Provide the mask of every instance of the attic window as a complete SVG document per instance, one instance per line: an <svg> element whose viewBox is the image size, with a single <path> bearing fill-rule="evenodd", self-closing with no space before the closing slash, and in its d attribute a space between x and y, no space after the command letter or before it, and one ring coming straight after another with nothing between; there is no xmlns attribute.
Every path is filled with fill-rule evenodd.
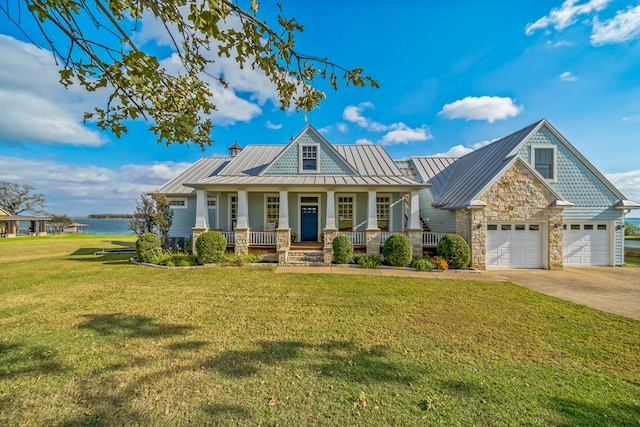
<svg viewBox="0 0 640 427"><path fill-rule="evenodd" d="M548 148L532 147L533 151L534 167L545 179L554 180L556 175L556 166L555 162L556 158L555 148Z"/></svg>
<svg viewBox="0 0 640 427"><path fill-rule="evenodd" d="M317 171L318 169L317 165L318 153L318 145L302 145L302 151L301 155L302 169L304 171Z"/></svg>

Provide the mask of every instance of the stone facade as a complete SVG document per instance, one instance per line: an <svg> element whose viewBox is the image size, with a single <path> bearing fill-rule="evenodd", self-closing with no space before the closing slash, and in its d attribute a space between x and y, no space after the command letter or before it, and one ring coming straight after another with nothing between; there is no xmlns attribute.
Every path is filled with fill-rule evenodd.
<svg viewBox="0 0 640 427"><path fill-rule="evenodd" d="M415 257L421 257L423 254L423 246L422 242L423 236L423 230L419 229L406 229L406 233L412 243L412 255Z"/></svg>
<svg viewBox="0 0 640 427"><path fill-rule="evenodd" d="M323 244L324 263L327 265L331 265L333 261L333 255L332 242L334 238L338 235L338 229L323 229L323 238L324 246Z"/></svg>
<svg viewBox="0 0 640 427"><path fill-rule="evenodd" d="M365 231L365 235L366 251L367 255L372 255L380 258L380 229L368 229Z"/></svg>
<svg viewBox="0 0 640 427"><path fill-rule="evenodd" d="M542 242L548 246L547 257L544 264L548 269L561 269L563 257L562 223L563 219L563 209L551 206L557 197L539 180L521 160L517 160L479 199L487 205L481 209L470 209L457 211L456 220L458 233L467 240L471 248L471 267L479 269L486 269L486 235L487 223L496 222L537 222L542 224L541 230L547 233L546 238Z"/></svg>
<svg viewBox="0 0 640 427"><path fill-rule="evenodd" d="M241 255L245 255L249 253L250 229L235 229L235 253Z"/></svg>

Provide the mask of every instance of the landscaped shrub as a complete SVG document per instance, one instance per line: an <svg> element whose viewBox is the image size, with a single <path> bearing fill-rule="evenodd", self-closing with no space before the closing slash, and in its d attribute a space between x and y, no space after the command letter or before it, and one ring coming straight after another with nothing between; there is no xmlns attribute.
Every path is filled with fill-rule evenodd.
<svg viewBox="0 0 640 427"><path fill-rule="evenodd" d="M435 269L439 270L444 271L448 270L448 264L445 259L440 256L436 256L432 258L432 259Z"/></svg>
<svg viewBox="0 0 640 427"><path fill-rule="evenodd" d="M140 262L149 263L153 262L155 258L162 254L161 242L159 237L154 233L148 232L141 235L137 240L135 245L137 257Z"/></svg>
<svg viewBox="0 0 640 427"><path fill-rule="evenodd" d="M354 256L353 244L349 238L343 235L338 235L332 240L333 259L336 264L346 264L350 263Z"/></svg>
<svg viewBox="0 0 640 427"><path fill-rule="evenodd" d="M200 234L196 240L196 255L199 263L201 264L214 263L222 261L226 248L226 238L219 232L213 232L211 231Z"/></svg>
<svg viewBox="0 0 640 427"><path fill-rule="evenodd" d="M383 254L386 262L392 266L405 267L409 266L412 260L412 242L405 234L392 234L386 241L383 247Z"/></svg>
<svg viewBox="0 0 640 427"><path fill-rule="evenodd" d="M464 239L460 236L453 234L447 234L439 241L437 248L437 253L447 261L449 267L456 269L460 269L468 267L471 259L470 248Z"/></svg>
<svg viewBox="0 0 640 427"><path fill-rule="evenodd" d="M153 262L155 264L174 267L180 266L181 267L190 266L194 266L198 264L197 257L193 255L191 255L180 253L168 253L155 258Z"/></svg>
<svg viewBox="0 0 640 427"><path fill-rule="evenodd" d="M228 265L235 265L239 266L254 263L258 263L263 259L259 255L253 254L233 254L225 258L222 261L223 264Z"/></svg>
<svg viewBox="0 0 640 427"><path fill-rule="evenodd" d="M412 262L411 263L411 267L415 268L418 271L431 271L435 268L434 264L429 256L426 256L418 258L413 258Z"/></svg>
<svg viewBox="0 0 640 427"><path fill-rule="evenodd" d="M357 264L362 268L370 269L374 269L380 266L381 262L381 260L377 257L373 255L362 255L364 256L359 256L357 260Z"/></svg>

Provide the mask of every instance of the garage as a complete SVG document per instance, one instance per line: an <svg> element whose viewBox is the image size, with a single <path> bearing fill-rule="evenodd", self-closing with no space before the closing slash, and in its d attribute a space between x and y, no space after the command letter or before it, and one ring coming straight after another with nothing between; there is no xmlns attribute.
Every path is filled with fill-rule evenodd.
<svg viewBox="0 0 640 427"><path fill-rule="evenodd" d="M565 223L563 231L563 264L566 266L606 266L610 265L610 225L606 223Z"/></svg>
<svg viewBox="0 0 640 427"><path fill-rule="evenodd" d="M543 268L543 235L540 223L514 223L506 224L487 224L487 234L486 269L510 269Z"/></svg>

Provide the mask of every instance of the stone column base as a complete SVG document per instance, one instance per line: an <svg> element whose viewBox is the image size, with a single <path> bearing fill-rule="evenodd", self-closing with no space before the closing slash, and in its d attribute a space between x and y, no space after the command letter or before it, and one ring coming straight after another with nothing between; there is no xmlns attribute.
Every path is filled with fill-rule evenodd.
<svg viewBox="0 0 640 427"><path fill-rule="evenodd" d="M365 232L366 251L367 255L375 256L376 257L380 257L380 240L379 236L380 230L378 229L366 229Z"/></svg>
<svg viewBox="0 0 640 427"><path fill-rule="evenodd" d="M235 249L234 247L235 254L242 255L247 255L249 252L250 234L250 229L240 229L236 228L235 231Z"/></svg>
<svg viewBox="0 0 640 427"><path fill-rule="evenodd" d="M412 243L413 255L415 257L422 257L423 253L422 236L423 238L423 230L419 229L406 229L406 233Z"/></svg>

